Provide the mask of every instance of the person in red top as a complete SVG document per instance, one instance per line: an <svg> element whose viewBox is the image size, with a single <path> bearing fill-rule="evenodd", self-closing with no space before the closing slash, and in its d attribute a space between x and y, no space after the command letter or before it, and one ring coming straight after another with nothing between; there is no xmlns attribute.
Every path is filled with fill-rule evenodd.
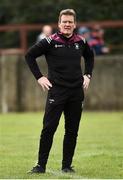
<svg viewBox="0 0 123 180"><path fill-rule="evenodd" d="M96 55L100 55L109 53L109 48L105 45L104 38L104 30L97 24L93 26L91 32L91 37L88 41L89 46L93 49Z"/></svg>

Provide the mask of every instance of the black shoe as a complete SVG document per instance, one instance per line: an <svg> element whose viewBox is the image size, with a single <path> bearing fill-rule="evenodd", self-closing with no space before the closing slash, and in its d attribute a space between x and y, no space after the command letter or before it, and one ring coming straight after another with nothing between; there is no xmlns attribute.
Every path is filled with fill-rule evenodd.
<svg viewBox="0 0 123 180"><path fill-rule="evenodd" d="M69 173L75 173L75 169L74 171L73 167L64 167L66 168L62 168L62 172Z"/></svg>
<svg viewBox="0 0 123 180"><path fill-rule="evenodd" d="M32 170L27 173L45 173L45 168L43 168L39 165L36 165L36 166L32 168Z"/></svg>

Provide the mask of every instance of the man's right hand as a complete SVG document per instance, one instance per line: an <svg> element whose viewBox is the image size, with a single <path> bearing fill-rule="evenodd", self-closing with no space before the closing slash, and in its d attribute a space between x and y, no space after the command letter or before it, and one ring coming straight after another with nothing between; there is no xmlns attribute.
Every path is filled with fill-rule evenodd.
<svg viewBox="0 0 123 180"><path fill-rule="evenodd" d="M50 88L51 86L52 88L52 85L49 80L45 77L44 76L38 79L39 86L40 84L42 88L44 92L46 88L48 91Z"/></svg>

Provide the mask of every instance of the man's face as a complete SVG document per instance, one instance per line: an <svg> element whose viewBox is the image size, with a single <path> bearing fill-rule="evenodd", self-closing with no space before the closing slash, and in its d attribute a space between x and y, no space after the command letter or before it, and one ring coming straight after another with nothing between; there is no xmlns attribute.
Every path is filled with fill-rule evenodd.
<svg viewBox="0 0 123 180"><path fill-rule="evenodd" d="M58 26L59 28L61 33L62 33L66 36L68 37L72 35L75 28L76 28L76 24L74 20L74 17L71 15L62 15L61 18L60 23L59 21Z"/></svg>

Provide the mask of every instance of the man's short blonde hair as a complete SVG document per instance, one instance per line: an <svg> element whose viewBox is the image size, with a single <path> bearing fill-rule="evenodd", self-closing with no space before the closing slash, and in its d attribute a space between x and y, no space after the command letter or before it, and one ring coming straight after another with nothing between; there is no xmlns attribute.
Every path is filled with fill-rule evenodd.
<svg viewBox="0 0 123 180"><path fill-rule="evenodd" d="M61 11L60 10L59 18L59 22L61 22L61 16L64 15L70 15L74 17L74 22L76 22L76 12L72 9L65 9Z"/></svg>

